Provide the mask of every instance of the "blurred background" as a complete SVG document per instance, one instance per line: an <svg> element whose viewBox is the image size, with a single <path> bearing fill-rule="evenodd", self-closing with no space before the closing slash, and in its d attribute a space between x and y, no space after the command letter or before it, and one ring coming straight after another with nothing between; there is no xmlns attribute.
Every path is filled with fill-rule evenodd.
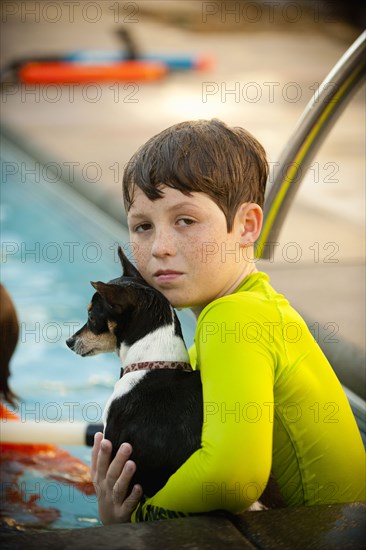
<svg viewBox="0 0 366 550"><path fill-rule="evenodd" d="M364 3L352 1L173 1L2 1L1 29L2 233L2 281L13 297L20 324L20 338L12 364L11 388L22 398L23 415L50 421L70 420L70 402L77 403L72 410L75 418L89 422L100 421L100 413L120 370L116 357L79 358L66 349L65 339L85 322L86 308L92 294L89 280L108 280L120 274L115 252L118 241L129 251L121 188L123 168L138 147L161 130L182 120L218 117L230 125L243 126L257 137L268 153L271 172L306 106L328 73L361 32L366 22ZM365 87L358 91L315 157L282 229L273 261L258 261L259 268L268 272L274 285L309 321L317 341L337 348L344 341L365 355L365 229ZM114 75L105 81L93 79L70 82L37 82L32 66L24 62L73 60L86 67L120 57L169 58L172 64L168 72L160 68L120 80ZM195 327L189 312L180 312L188 345L192 342ZM82 449L77 455L88 462L90 450ZM89 523L78 520L75 526L84 526Z"/></svg>
<svg viewBox="0 0 366 550"><path fill-rule="evenodd" d="M228 2L169 1L101 2L48 2L44 0L35 2L2 2L2 69L19 59L69 55L74 52L100 50L114 54L127 51L126 40L121 39L120 30L127 32L135 51L142 55L185 56L193 60L204 59L207 63L206 69L173 71L155 81L105 82L43 85L14 82L14 76L5 75L1 97L2 124L17 137L34 156L57 166L57 177L66 181L123 222L121 183L123 168L135 150L150 137L170 125L183 120L217 117L232 125L243 125L263 143L273 168L302 111L326 75L359 34L365 24L365 10L361 2L324 1ZM343 336L359 346L365 347L364 301L364 156L365 144L364 87L355 97L324 144L311 167L283 228L274 261L265 265L278 289L284 292L304 312L320 323L335 322ZM291 257L286 254L289 242L297 242L301 248L300 254L293 248ZM39 219L46 231L47 219Z"/></svg>

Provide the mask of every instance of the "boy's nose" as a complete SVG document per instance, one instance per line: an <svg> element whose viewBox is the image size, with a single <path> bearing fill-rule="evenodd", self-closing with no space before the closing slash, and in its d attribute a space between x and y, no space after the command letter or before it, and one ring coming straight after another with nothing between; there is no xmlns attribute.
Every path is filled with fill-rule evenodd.
<svg viewBox="0 0 366 550"><path fill-rule="evenodd" d="M158 257L171 256L175 254L175 246L173 237L167 231L161 230L155 234L155 236L151 252L153 256Z"/></svg>

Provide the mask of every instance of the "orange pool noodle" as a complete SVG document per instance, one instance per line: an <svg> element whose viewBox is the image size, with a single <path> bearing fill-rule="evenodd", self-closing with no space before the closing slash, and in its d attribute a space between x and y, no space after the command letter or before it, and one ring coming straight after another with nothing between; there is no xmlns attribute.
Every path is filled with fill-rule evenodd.
<svg viewBox="0 0 366 550"><path fill-rule="evenodd" d="M159 80L167 74L168 70L167 66L161 62L143 61L125 61L116 63L93 65L58 62L48 63L28 63L22 66L18 73L19 79L24 83L42 84L53 83L61 84L66 83L109 82L123 81L127 82L134 81L152 81Z"/></svg>

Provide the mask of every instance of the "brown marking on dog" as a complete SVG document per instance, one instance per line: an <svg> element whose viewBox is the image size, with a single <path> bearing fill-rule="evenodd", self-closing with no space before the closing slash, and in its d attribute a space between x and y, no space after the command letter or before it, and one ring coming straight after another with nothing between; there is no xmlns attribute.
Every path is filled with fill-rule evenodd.
<svg viewBox="0 0 366 550"><path fill-rule="evenodd" d="M110 332L110 333L114 334L114 329L116 328L117 324L115 321L109 320L107 322L108 328Z"/></svg>
<svg viewBox="0 0 366 550"><path fill-rule="evenodd" d="M74 349L75 352L80 355L89 354L103 353L114 352L116 348L116 338L114 334L107 332L97 335L92 332L86 325L82 330L78 336Z"/></svg>

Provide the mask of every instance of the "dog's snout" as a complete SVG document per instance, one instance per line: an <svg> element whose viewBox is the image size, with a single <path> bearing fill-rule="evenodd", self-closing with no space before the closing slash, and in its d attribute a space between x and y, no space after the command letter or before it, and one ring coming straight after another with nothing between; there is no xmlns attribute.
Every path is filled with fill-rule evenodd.
<svg viewBox="0 0 366 550"><path fill-rule="evenodd" d="M73 350L75 343L75 336L73 336L69 337L66 341L66 345L72 350Z"/></svg>

